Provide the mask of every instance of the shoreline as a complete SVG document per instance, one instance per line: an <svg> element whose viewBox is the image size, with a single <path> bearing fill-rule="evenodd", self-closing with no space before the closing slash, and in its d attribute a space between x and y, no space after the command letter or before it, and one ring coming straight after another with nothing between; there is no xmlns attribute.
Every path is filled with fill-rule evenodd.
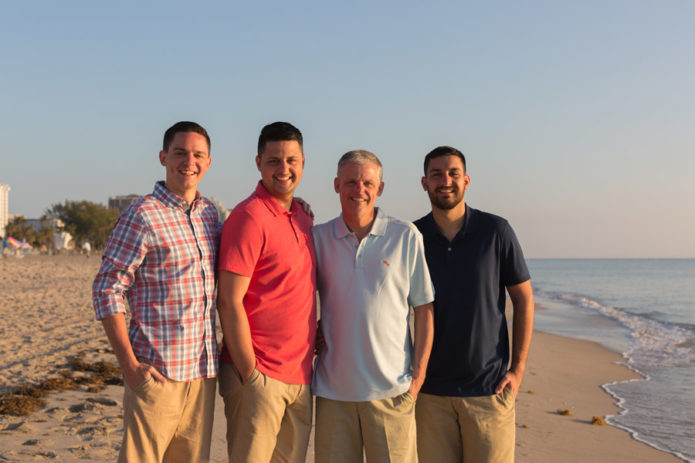
<svg viewBox="0 0 695 463"><path fill-rule="evenodd" d="M647 462L678 462L682 459L633 438L630 432L611 425L597 426L591 424L592 417L615 415L621 410L603 386L614 382L642 378L638 373L621 364L624 360L620 354L595 343L535 330L525 375L517 397L516 462L533 463L540 461L563 461L567 462L604 461L632 463ZM72 357L85 350L88 361L106 360L116 363L100 324L95 320L91 302L91 282L101 260L98 256L61 255L57 256L28 256L23 259L6 258L0 261L0 304L4 315L0 320L0 390L35 383L58 374ZM46 406L25 417L0 415L0 461L53 460L67 462L115 460L122 435L122 386L108 386L100 392L87 392L85 388L49 393ZM211 459L213 463L226 462L224 408L217 393ZM558 415L558 409L570 410L571 416ZM307 460L312 461L313 438Z"/></svg>
<svg viewBox="0 0 695 463"><path fill-rule="evenodd" d="M644 376L625 365L622 355L597 343L535 330L527 367L517 399L517 442L516 461L520 463L542 461L567 461L571 462L600 461L645 463L652 462L683 462L681 458L634 438L631 431L614 425L592 425L592 417L597 416L607 420L623 411L614 397L604 389L606 385L624 381L645 380ZM557 410L569 410L572 415L564 416L558 414Z"/></svg>
<svg viewBox="0 0 695 463"><path fill-rule="evenodd" d="M614 385L625 382L640 381L648 381L652 378L624 362L615 363L637 374L639 377L634 379L614 381L601 385L602 391L613 399L616 406L620 411L616 414L608 416L606 420L608 424L629 434L632 439L640 443L648 446L656 450L676 457L677 461L682 461L686 462L691 461L681 454L661 447L658 445L647 441L639 436L639 432L629 427L619 423L614 418L629 412L629 409L624 406L625 399L612 392L609 388Z"/></svg>

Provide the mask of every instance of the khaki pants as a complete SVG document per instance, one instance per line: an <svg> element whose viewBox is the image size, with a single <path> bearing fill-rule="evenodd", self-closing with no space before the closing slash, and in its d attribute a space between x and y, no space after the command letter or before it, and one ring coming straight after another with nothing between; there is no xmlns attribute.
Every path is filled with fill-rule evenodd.
<svg viewBox="0 0 695 463"><path fill-rule="evenodd" d="M200 379L189 382L182 382L170 380L163 384L151 377L134 390L125 384L123 404L124 414L124 436L118 459L119 463L146 463L205 462L209 461L214 411L214 403L216 383L215 378Z"/></svg>
<svg viewBox="0 0 695 463"><path fill-rule="evenodd" d="M309 385L288 384L271 378L256 369L246 383L242 385L239 373L232 364L221 364L219 374L220 392L225 404L225 414L227 422L227 442L229 461L250 463L287 462L305 463L312 418L312 398Z"/></svg>
<svg viewBox="0 0 695 463"><path fill-rule="evenodd" d="M464 463L513 463L515 444L515 422L514 399L511 389L506 388L502 393L490 396L470 397L459 397L439 396L422 393L419 394L416 407L418 454L421 462Z"/></svg>
<svg viewBox="0 0 695 463"><path fill-rule="evenodd" d="M317 463L363 463L363 446L367 461L371 463L392 462L415 463L417 459L414 400L407 392L396 397L362 402L346 402L317 397L316 408L315 450Z"/></svg>

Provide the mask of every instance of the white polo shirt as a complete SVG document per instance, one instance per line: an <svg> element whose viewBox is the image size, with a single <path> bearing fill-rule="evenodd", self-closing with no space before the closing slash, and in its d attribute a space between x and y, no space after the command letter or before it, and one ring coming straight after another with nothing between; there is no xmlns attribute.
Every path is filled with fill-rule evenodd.
<svg viewBox="0 0 695 463"><path fill-rule="evenodd" d="M375 220L369 234L360 242L348 228L341 216L313 228L318 268L318 286L320 298L321 326L326 342L317 359L313 381L314 395L340 401L366 401L396 396L407 391L412 377L411 359L413 350L409 327L410 306L416 307L434 301L434 292L425 257L422 235L413 224L386 216L377 207Z"/></svg>

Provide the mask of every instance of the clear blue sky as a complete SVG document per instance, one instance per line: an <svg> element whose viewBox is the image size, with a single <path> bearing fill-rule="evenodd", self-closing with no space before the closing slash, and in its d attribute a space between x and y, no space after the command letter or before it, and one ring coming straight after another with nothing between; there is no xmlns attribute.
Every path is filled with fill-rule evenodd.
<svg viewBox="0 0 695 463"><path fill-rule="evenodd" d="M258 133L264 124L282 119L293 123L305 133L306 173L297 193L311 203L320 222L338 215L340 202L331 188L337 160L347 150L361 148L375 152L384 162L385 191L378 204L393 216L413 221L428 211L429 203L419 184L424 154L437 145L450 144L466 153L472 184L466 196L468 204L509 218L528 257L695 257L695 12L693 1L548 1L512 2L340 2L243 2L138 2L48 1L12 2L3 6L0 20L0 183L10 184L10 213L36 217L57 201L85 199L105 203L110 195L148 193L165 172L156 159L164 129L181 119L203 123L212 136L212 166L200 185L201 192L231 207L249 194L258 178L253 161Z"/></svg>

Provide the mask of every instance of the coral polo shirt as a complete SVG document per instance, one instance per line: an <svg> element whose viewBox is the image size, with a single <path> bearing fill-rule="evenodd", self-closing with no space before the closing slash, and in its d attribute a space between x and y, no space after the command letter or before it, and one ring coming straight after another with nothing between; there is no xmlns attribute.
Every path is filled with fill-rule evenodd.
<svg viewBox="0 0 695 463"><path fill-rule="evenodd" d="M290 384L310 384L312 377L312 365L316 328L316 259L311 230L313 220L296 201L292 202L291 211L286 211L268 192L260 181L253 194L236 206L225 222L221 238L218 269L250 277L250 283L243 300L244 307L249 321L252 342L257 362L256 368L271 378ZM221 362L232 363L227 349L222 349Z"/></svg>

